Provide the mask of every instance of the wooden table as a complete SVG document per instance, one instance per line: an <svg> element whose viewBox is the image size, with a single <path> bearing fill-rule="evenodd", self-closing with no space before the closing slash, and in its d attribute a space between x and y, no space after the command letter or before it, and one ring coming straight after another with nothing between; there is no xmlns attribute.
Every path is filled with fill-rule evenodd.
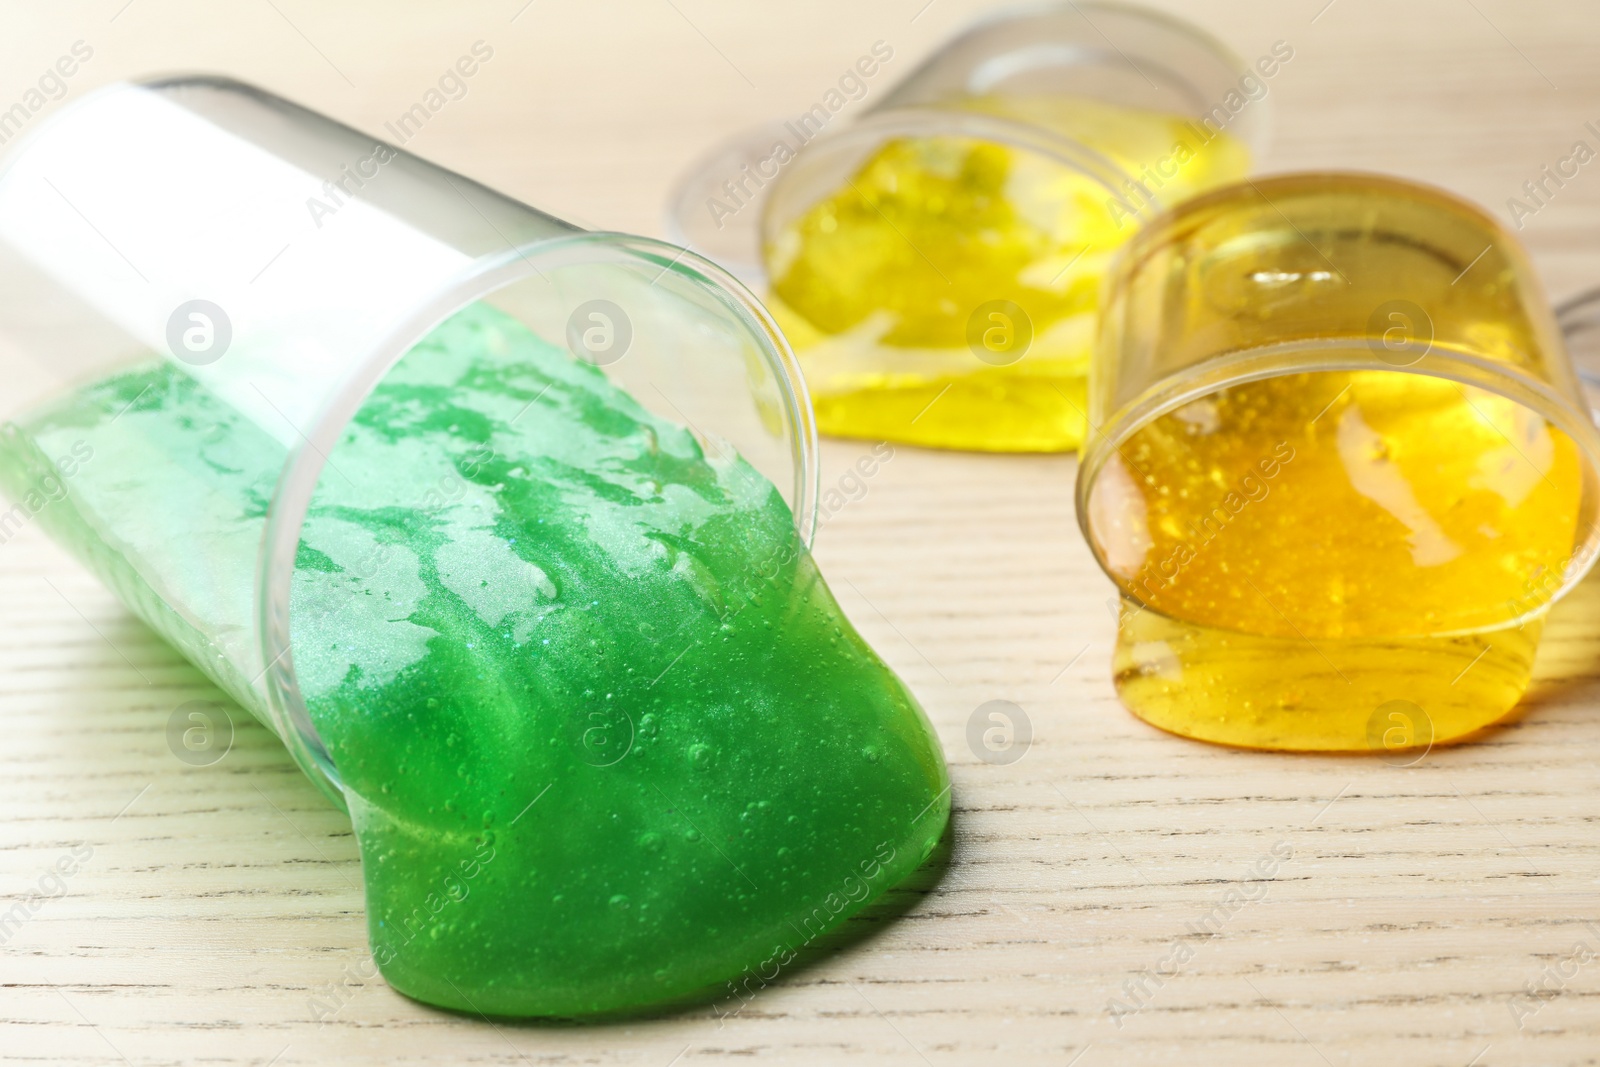
<svg viewBox="0 0 1600 1067"><path fill-rule="evenodd" d="M93 851L0 951L0 1060L9 1063L622 1063L658 1067L715 1062L966 1064L1571 1064L1600 1062L1600 963L1574 948L1600 953L1600 674L1600 577L1556 610L1524 715L1474 746L1435 751L1411 768L1369 759L1288 757L1212 748L1155 732L1119 709L1109 681L1109 589L1080 541L1071 510L1074 458L957 456L902 448L822 533L818 554L853 619L921 696L945 746L954 782L954 843L947 869L901 891L899 920L862 922L824 959L778 982L726 1020L710 1009L595 1028L495 1025L423 1008L363 975L365 933L355 847L345 818L328 808L265 729L241 719L233 751L216 766L193 768L172 757L164 735L173 708L215 692L34 529L0 548L0 908L37 889L59 857ZM116 77L176 69L224 70L376 132L480 38L495 50L467 94L413 141L416 151L574 221L656 234L672 176L729 130L808 107L876 39L894 46L890 73L905 71L980 6L963 0L818 0L786 5L674 0L315 5L305 0L103 0L69 7L6 0L0 47L0 104L16 99L79 38L95 53L70 84L71 98ZM1497 210L1600 120L1600 8L1507 0L1210 0L1184 9L1249 58L1287 40L1295 55L1270 85L1278 132L1264 170L1336 166L1386 170L1450 187ZM1600 164L1589 165L1523 231L1555 296L1600 281ZM989 699L1014 700L1030 717L1035 738L1022 760L1002 767L977 760L965 739L970 714ZM1211 936L1190 935L1273 849L1282 858L1261 899L1233 907ZM828 442L826 483L865 447Z"/></svg>

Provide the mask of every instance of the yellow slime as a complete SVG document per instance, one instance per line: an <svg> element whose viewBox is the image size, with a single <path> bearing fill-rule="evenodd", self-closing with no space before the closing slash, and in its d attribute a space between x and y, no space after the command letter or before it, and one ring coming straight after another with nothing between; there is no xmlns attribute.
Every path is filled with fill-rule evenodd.
<svg viewBox="0 0 1600 1067"><path fill-rule="evenodd" d="M1113 675L1124 704L1151 723L1189 736L1252 747L1347 750L1411 748L1463 735L1502 717L1527 688L1544 609L1571 556L1582 480L1581 459L1572 440L1532 411L1509 400L1446 380L1390 371L1302 373L1237 387L1190 404L1141 428L1106 469L1145 514L1143 543L1131 538L1111 560L1135 600L1124 599Z"/></svg>
<svg viewBox="0 0 1600 1067"><path fill-rule="evenodd" d="M1085 425L1085 379L1101 278L1110 257L1137 229L1136 209L1153 201L1164 205L1244 175L1249 156L1238 140L1179 118L1080 99L981 97L962 106L1015 128L1042 129L1093 149L1127 179L1116 188L1039 152L992 141L953 136L896 139L880 147L844 185L773 234L765 250L774 313L802 359L823 433L952 448L993 451L1065 451L1081 444Z"/></svg>

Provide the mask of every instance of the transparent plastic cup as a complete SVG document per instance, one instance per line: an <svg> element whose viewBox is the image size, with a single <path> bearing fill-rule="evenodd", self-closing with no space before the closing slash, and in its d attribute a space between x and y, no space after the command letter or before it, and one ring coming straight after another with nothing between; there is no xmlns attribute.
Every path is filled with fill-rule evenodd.
<svg viewBox="0 0 1600 1067"><path fill-rule="evenodd" d="M956 36L882 95L872 86L889 75L882 41L839 81L869 103L849 124L829 110L846 99L837 89L807 112L757 128L714 151L694 167L673 198L674 233L748 278L765 274L769 305L803 361L822 433L989 451L1060 451L1078 447L1084 430L1084 387L1100 278L1113 252L1148 218L1187 195L1242 177L1265 138L1270 80L1294 52L1287 45L1249 65L1193 26L1159 13L1119 4L1046 4L992 16Z"/></svg>
<svg viewBox="0 0 1600 1067"><path fill-rule="evenodd" d="M1135 714L1171 732L1220 743L1271 749L1369 751L1403 754L1468 735L1510 713L1527 688L1544 615L1594 563L1600 436L1545 296L1520 245L1486 212L1437 190L1368 174L1302 174L1244 183L1192 200L1148 225L1123 251L1111 274L1091 382L1091 440L1082 457L1077 490L1079 525L1122 598L1114 670L1119 696Z"/></svg>
<svg viewBox="0 0 1600 1067"><path fill-rule="evenodd" d="M50 477L56 460L64 499L93 497L98 514L84 517L119 553L86 542L69 544L143 619L280 737L312 780L342 806L338 774L308 717L296 682L289 602L301 524L342 432L378 382L428 332L465 306L485 303L604 370L642 405L736 450L781 490L806 540L812 531L816 476L814 434L802 377L770 316L741 284L695 254L646 238L581 230L396 148L255 88L215 77L113 85L58 113L13 148L0 171L0 329L8 383L0 418L16 419L69 388L154 359L166 360L252 423L281 451L281 471L258 515L190 515L118 528L115 516L159 512L174 489L163 467L152 467L148 483L105 484L93 458L41 456L39 468L14 477ZM0 519L0 534L32 517L25 500ZM89 435L88 451L111 446ZM47 526L57 509L38 511Z"/></svg>
<svg viewBox="0 0 1600 1067"><path fill-rule="evenodd" d="M350 813L362 863L373 961L392 986L420 1000L471 1013L571 1017L621 1013L702 996L795 951L903 879L929 855L948 818L949 777L920 705L843 617L808 553L816 493L815 435L801 377L783 338L757 300L722 269L685 250L635 236L586 232L248 85L206 77L110 86L38 124L0 163L0 360L6 379L0 436L0 544L34 523L78 556L140 617L281 739L310 779ZM190 763L188 728L168 741Z"/></svg>

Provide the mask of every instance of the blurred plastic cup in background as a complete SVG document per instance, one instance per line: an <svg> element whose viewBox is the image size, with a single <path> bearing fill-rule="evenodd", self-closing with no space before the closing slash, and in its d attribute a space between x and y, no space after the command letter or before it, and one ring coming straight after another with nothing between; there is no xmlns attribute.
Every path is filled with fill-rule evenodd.
<svg viewBox="0 0 1600 1067"><path fill-rule="evenodd" d="M1119 4L1045 5L996 15L956 36L846 126L832 128L827 96L809 111L738 138L702 161L680 187L672 207L676 232L688 243L750 275L757 246L769 289L767 301L801 359L823 433L988 451L1062 451L1081 444L1085 418L1084 386L1101 278L1112 253L1160 208L1245 175L1265 136L1269 84L1294 53L1285 41L1249 65L1198 29L1165 15ZM864 100L892 49L879 41L850 75Z"/></svg>

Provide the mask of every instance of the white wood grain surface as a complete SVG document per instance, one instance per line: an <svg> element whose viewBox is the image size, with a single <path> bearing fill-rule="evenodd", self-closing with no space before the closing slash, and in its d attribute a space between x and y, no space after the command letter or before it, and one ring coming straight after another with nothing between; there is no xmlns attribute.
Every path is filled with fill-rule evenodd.
<svg viewBox="0 0 1600 1067"><path fill-rule="evenodd" d="M356 850L346 820L326 806L266 730L241 718L233 751L214 767L187 767L168 752L164 729L177 705L215 692L34 529L0 548L0 911L42 886L53 895L0 949L0 1062L23 1064L691 1064L716 1062L960 1064L1473 1064L1600 1064L1600 958L1600 914L1600 578L1589 581L1554 614L1525 713L1474 745L1435 751L1411 768L1366 759L1273 756L1208 747L1155 732L1119 709L1109 684L1110 590L1081 543L1071 511L1072 457L979 457L902 449L823 530L817 554L851 617L923 698L951 761L956 813L949 861L753 999L623 1024L571 1027L497 1025L417 1006L368 976ZM981 6L962 0L776 3L676 0L312 4L309 0L112 0L58 5L0 2L0 105L8 105L79 38L95 48L69 95L122 76L169 70L225 70L376 132L478 39L496 49L467 94L428 124L411 148L541 207L586 224L655 234L676 171L728 131L811 104L876 39L896 48L887 75L902 73ZM1279 130L1264 170L1335 167L1385 170L1441 184L1496 209L1600 119L1600 8L1573 0L1210 0L1166 7L1201 22L1249 58L1286 39L1296 54L1270 87ZM1573 178L1523 232L1555 296L1600 282L1600 162ZM1020 762L993 767L967 749L967 717L992 698L1024 707L1035 738ZM868 446L828 442L826 482ZM1267 883L1245 881L1275 856Z"/></svg>

